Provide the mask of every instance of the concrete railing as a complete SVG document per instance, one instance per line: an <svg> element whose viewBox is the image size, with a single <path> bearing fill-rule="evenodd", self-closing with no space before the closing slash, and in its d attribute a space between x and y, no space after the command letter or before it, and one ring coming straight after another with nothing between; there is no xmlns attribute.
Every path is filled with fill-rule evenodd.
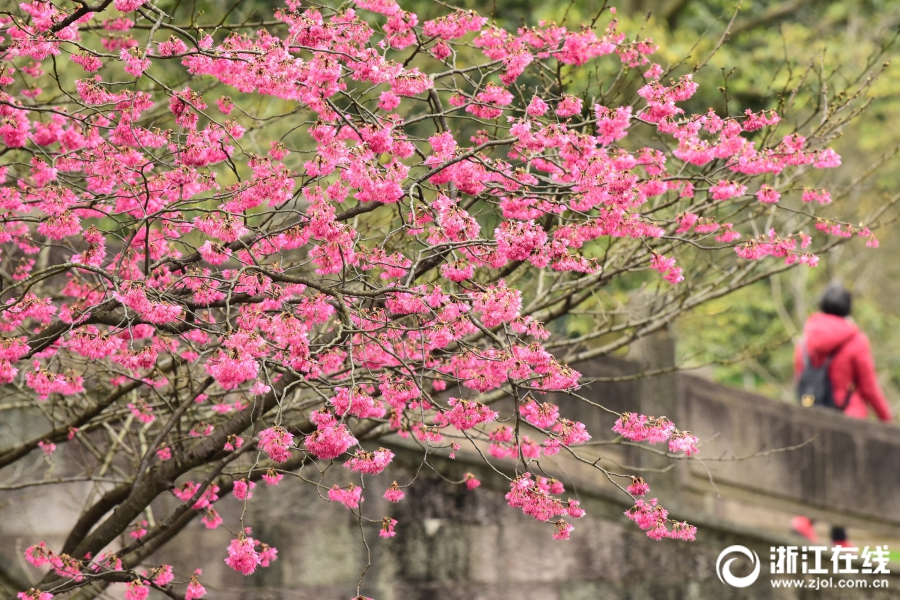
<svg viewBox="0 0 900 600"><path fill-rule="evenodd" d="M607 358L575 366L585 375L597 379L581 391L582 395L614 410L668 416L681 428L691 430L703 443L699 456L678 462L668 473L646 475L682 514L704 514L737 522L753 523L764 517L763 513L804 514L834 523L867 529L900 538L900 429L894 425L848 418L834 409L802 407L722 385L682 371L645 378L638 376L649 364ZM591 432L608 432L611 418L571 398L554 397L563 412L584 420ZM633 448L618 450L610 451L623 463L652 468L666 464ZM665 340L657 340L653 349L666 353ZM648 368L661 370L658 363Z"/></svg>

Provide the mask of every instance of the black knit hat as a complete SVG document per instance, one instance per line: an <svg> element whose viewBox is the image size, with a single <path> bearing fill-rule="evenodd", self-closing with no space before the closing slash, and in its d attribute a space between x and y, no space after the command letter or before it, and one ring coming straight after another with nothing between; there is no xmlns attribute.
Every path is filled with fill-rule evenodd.
<svg viewBox="0 0 900 600"><path fill-rule="evenodd" d="M842 317L848 316L851 312L852 298L851 292L839 282L833 281L827 285L819 303L820 308L822 312Z"/></svg>

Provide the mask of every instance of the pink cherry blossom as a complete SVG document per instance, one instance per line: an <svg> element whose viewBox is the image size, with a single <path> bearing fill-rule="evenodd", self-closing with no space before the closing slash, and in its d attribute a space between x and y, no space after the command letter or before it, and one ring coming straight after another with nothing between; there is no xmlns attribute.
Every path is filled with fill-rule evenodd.
<svg viewBox="0 0 900 600"><path fill-rule="evenodd" d="M231 541L228 547L228 557L224 560L228 566L246 576L251 574L255 571L261 560L259 555L254 548L254 539L242 536Z"/></svg>
<svg viewBox="0 0 900 600"><path fill-rule="evenodd" d="M397 520L388 517L384 517L382 525L382 528L379 533L379 536L383 538L393 538L396 534L394 528L397 523Z"/></svg>
<svg viewBox="0 0 900 600"><path fill-rule="evenodd" d="M240 501L249 500L253 495L251 491L256 485L255 482L242 479L234 482L233 489L233 494L236 499Z"/></svg>
<svg viewBox="0 0 900 600"><path fill-rule="evenodd" d="M357 450L351 458L344 463L344 467L356 472L373 475L380 473L384 470L394 457L394 453L384 448L381 448L373 452L369 452L362 450Z"/></svg>
<svg viewBox="0 0 900 600"><path fill-rule="evenodd" d="M657 295L653 326L664 326L680 312L751 281L720 274L818 263L817 248L859 236L870 248L880 244L874 224L840 221L841 210L821 213L833 197L809 170L841 167L842 159L828 144L837 116L792 133L777 134L783 116L771 110L696 111L699 87L712 81L703 71L666 74L656 41L623 31L613 9L584 24L539 22L508 28L484 15L438 2L423 14L396 0L354 0L338 8L287 0L282 8L260 3L259 28L228 19L205 31L162 12L156 27L145 21L158 11L144 0L114 0L107 15L76 13L79 3L21 2L15 18L1 15L0 208L6 296L0 311L0 382L14 398L11 411L51 415L52 424L6 456L12 469L58 469L57 443L70 457L120 419L131 433L109 449L109 468L139 471L123 517L92 530L98 548L152 537L148 485L196 511L207 529L236 528L222 560L245 575L275 562L278 550L252 538L249 522L227 522L217 510L218 485L202 487L221 460L238 459L215 477L231 477L236 501L251 501L258 477L275 488L299 467L326 477L291 477L290 485L317 485L326 498L359 514L364 481L391 503L404 500L408 486L364 477L383 473L396 457L375 441L393 435L422 449L424 464L470 490L481 486L477 476L442 473L447 461L487 460L512 478L507 503L568 539L585 508L566 494L554 457L582 459L592 433L547 394L577 392L589 379L562 359L593 348L605 351L648 329L600 302L628 303L634 290ZM106 572L129 600L175 583L172 566L131 572L111 550L97 557L60 555L36 540L26 542L25 561L75 585ZM665 418L625 412L615 417L609 442L667 444L665 453L694 457L700 440ZM670 519L637 476L617 490L636 502L626 515L653 539L694 540L696 528ZM569 315L611 309L597 332L571 332ZM207 595L195 571L183 596L188 600ZM795 202L816 229L797 230ZM379 536L394 537L396 520L385 516ZM55 77L58 65L74 74L69 88ZM47 600L50 592L28 591L19 598Z"/></svg>
<svg viewBox="0 0 900 600"><path fill-rule="evenodd" d="M198 600L206 595L206 589L199 583L198 576L201 574L199 568L192 577L190 582L187 587L185 595L185 600Z"/></svg>
<svg viewBox="0 0 900 600"><path fill-rule="evenodd" d="M363 489L351 483L347 488L341 488L336 485L331 488L328 492L329 499L333 502L338 502L343 504L349 509L358 508L363 499L361 494Z"/></svg>
<svg viewBox="0 0 900 600"><path fill-rule="evenodd" d="M290 459L291 455L289 449L293 441L293 435L281 427L277 426L272 428L266 429L259 433L260 447L272 460L279 463L283 463Z"/></svg>
<svg viewBox="0 0 900 600"><path fill-rule="evenodd" d="M383 497L387 500L394 503L399 502L405 498L405 494L399 486L395 480L388 489L384 493Z"/></svg>
<svg viewBox="0 0 900 600"><path fill-rule="evenodd" d="M150 589L139 580L135 580L127 584L127 588L124 596L126 600L145 600L149 594Z"/></svg>

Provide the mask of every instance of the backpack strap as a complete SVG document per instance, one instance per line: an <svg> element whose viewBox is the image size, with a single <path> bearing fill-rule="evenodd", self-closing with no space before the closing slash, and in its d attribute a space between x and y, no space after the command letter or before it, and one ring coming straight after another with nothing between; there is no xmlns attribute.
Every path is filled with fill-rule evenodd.
<svg viewBox="0 0 900 600"><path fill-rule="evenodd" d="M810 369L811 362L804 338L801 337L800 342L800 347L802 355L803 366L804 370Z"/></svg>

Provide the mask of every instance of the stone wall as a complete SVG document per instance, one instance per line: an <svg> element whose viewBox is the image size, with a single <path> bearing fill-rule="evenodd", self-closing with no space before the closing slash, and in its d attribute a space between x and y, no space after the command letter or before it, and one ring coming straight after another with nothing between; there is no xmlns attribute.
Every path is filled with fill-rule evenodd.
<svg viewBox="0 0 900 600"><path fill-rule="evenodd" d="M798 544L798 539L733 525L707 517L700 519L697 542L652 541L621 515L627 506L613 497L582 491L579 495L589 515L578 521L570 541L553 541L552 526L538 522L507 506L502 494L509 488L505 480L482 469L477 473L485 484L472 492L425 473L405 500L392 506L377 497L393 478L402 482L412 477L412 454L401 456L402 467L369 481L365 512L370 516L388 515L398 520L396 538L379 539L377 525L362 526L371 552L372 567L364 580L362 594L380 600L592 600L609 598L636 600L801 599L827 600L900 597L900 577L890 576L888 590L821 590L804 594L794 590L774 589L768 580L770 546ZM256 527L253 532L279 548L279 561L248 579L236 574L221 562L230 536L226 531L206 532L196 525L187 539L159 554L158 560L189 566L202 558L205 582L216 582L212 598L268 600L350 600L367 559L359 523L345 508L324 504L309 486L294 486L289 494L260 490L244 519ZM756 551L762 560L763 574L753 586L741 590L724 585L715 574L716 558L724 548L738 543ZM460 477L475 464L440 465L445 474ZM233 518L237 507L231 502Z"/></svg>

